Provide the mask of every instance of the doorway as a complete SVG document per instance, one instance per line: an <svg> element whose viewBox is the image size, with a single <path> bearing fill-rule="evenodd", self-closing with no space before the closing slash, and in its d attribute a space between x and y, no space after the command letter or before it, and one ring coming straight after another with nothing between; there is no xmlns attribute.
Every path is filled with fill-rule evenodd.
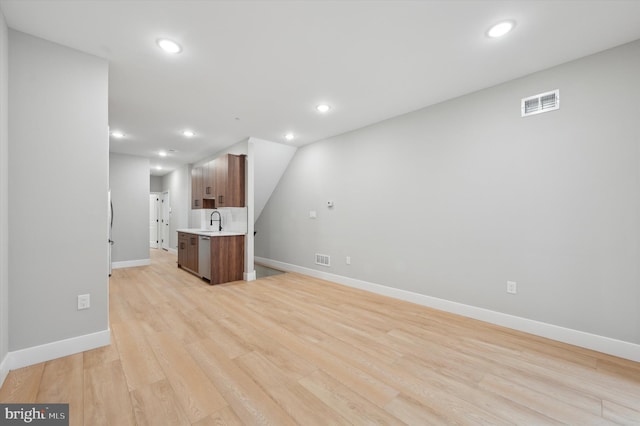
<svg viewBox="0 0 640 426"><path fill-rule="evenodd" d="M160 208L159 210L160 202L160 195L156 193L151 193L149 196L149 228L150 244L150 248L159 248L159 229L160 225L159 220Z"/></svg>
<svg viewBox="0 0 640 426"><path fill-rule="evenodd" d="M160 244L163 250L169 250L170 244L170 221L171 211L169 193L167 190L160 195Z"/></svg>

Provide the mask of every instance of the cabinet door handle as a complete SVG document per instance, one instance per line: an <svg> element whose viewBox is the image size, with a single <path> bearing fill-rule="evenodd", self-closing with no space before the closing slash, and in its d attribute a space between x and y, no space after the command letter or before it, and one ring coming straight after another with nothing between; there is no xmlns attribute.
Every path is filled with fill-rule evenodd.
<svg viewBox="0 0 640 426"><path fill-rule="evenodd" d="M211 190L210 192L211 187L206 187L206 194L209 195L211 194Z"/></svg>
<svg viewBox="0 0 640 426"><path fill-rule="evenodd" d="M181 242L180 245L180 249L184 249L185 247L184 242Z"/></svg>

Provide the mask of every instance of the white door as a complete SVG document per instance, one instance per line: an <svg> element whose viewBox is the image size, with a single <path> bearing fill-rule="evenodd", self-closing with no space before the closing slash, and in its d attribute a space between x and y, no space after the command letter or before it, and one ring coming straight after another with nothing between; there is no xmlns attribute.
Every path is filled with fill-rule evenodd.
<svg viewBox="0 0 640 426"><path fill-rule="evenodd" d="M152 248L158 248L158 228L159 224L158 217L158 212L159 198L158 194L151 193L149 197L149 214L150 220L149 224L150 246Z"/></svg>
<svg viewBox="0 0 640 426"><path fill-rule="evenodd" d="M163 249L168 250L170 246L170 217L171 211L170 206L169 191L161 193L160 203L161 201L160 214L161 215L160 222L161 246Z"/></svg>

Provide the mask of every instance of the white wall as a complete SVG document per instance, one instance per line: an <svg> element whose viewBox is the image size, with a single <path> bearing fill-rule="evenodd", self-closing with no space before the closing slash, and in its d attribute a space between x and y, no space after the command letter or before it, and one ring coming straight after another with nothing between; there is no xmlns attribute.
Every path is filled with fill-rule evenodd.
<svg viewBox="0 0 640 426"><path fill-rule="evenodd" d="M96 342L91 336L108 334L108 275L106 234L107 218L108 160L108 65L105 60L10 29L9 34L9 137L9 243L9 349L14 359L13 367L63 355L67 352L88 349ZM91 294L91 309L77 311L78 294ZM78 343L85 335L90 343L67 347L64 342L59 345L39 346L68 339Z"/></svg>
<svg viewBox="0 0 640 426"><path fill-rule="evenodd" d="M485 309L636 344L640 342L640 119L640 41L633 43L301 148L292 162L256 224L256 256ZM561 110L521 119L520 98L560 88ZM314 265L314 252L332 255L331 268ZM518 295L506 294L506 280L517 281ZM309 210L317 210L318 219L309 219ZM336 202L333 209L325 207L328 200ZM345 257L351 255L352 265L346 265Z"/></svg>
<svg viewBox="0 0 640 426"><path fill-rule="evenodd" d="M170 207L171 211L169 229L170 227L170 235L169 246L171 250L177 250L177 229L189 228L190 206L191 202L190 193L190 185L191 179L189 166L185 165L164 176L163 175L162 191L169 191L170 197Z"/></svg>
<svg viewBox="0 0 640 426"><path fill-rule="evenodd" d="M7 360L9 339L8 310L8 293L9 277L8 272L9 264L8 251L9 241L8 218L8 93L8 30L4 16L0 9L0 385L1 387L8 371L8 365Z"/></svg>
<svg viewBox="0 0 640 426"><path fill-rule="evenodd" d="M112 239L114 243L112 247L112 259L114 268L145 265L149 263L149 206L150 181L149 174L150 163L148 158L123 154L109 153L109 184L114 211L113 220Z"/></svg>
<svg viewBox="0 0 640 426"><path fill-rule="evenodd" d="M153 175L155 176L150 176L150 191L153 193L158 192L162 192L162 186L163 180L162 176L157 176Z"/></svg>
<svg viewBox="0 0 640 426"><path fill-rule="evenodd" d="M254 174L255 195L254 200L254 213L253 218L255 222L261 213L289 164L295 153L297 148L293 146L264 140L255 138L249 138L253 145L253 150L255 167Z"/></svg>

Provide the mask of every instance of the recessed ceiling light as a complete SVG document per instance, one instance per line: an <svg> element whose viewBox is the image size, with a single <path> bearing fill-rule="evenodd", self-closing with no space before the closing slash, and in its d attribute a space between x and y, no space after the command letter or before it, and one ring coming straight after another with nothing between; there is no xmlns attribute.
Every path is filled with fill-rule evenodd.
<svg viewBox="0 0 640 426"><path fill-rule="evenodd" d="M325 104L320 104L316 106L317 111L324 113L328 112L331 108L329 105Z"/></svg>
<svg viewBox="0 0 640 426"><path fill-rule="evenodd" d="M125 136L123 132L119 131L115 131L111 132L111 134L114 138L118 138L119 139L124 137Z"/></svg>
<svg viewBox="0 0 640 426"><path fill-rule="evenodd" d="M161 151L158 154L160 155L158 156L165 157L168 155L166 151Z"/></svg>
<svg viewBox="0 0 640 426"><path fill-rule="evenodd" d="M191 137L195 136L195 133L193 131L189 130L185 130L181 133L186 137Z"/></svg>
<svg viewBox="0 0 640 426"><path fill-rule="evenodd" d="M155 167L157 171L158 170L162 170L162 166L159 166L159 165Z"/></svg>
<svg viewBox="0 0 640 426"><path fill-rule="evenodd" d="M175 54L181 52L182 48L179 44L171 40L167 39L158 39L157 42L158 46L166 52L168 53Z"/></svg>
<svg viewBox="0 0 640 426"><path fill-rule="evenodd" d="M286 136L284 136L287 141L292 141L295 137L296 136L292 133L290 132L286 134L284 135Z"/></svg>
<svg viewBox="0 0 640 426"><path fill-rule="evenodd" d="M515 21L510 20L506 21L503 21L494 25L487 31L487 35L492 38L502 37L513 29L515 25Z"/></svg>

